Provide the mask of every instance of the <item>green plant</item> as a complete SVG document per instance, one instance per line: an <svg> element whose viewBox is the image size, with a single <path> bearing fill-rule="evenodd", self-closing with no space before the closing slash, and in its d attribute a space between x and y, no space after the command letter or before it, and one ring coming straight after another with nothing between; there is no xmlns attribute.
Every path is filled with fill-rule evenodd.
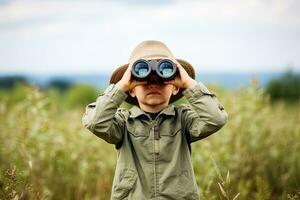
<svg viewBox="0 0 300 200"><path fill-rule="evenodd" d="M218 166L215 160L211 157L212 162L215 170L217 174L219 181L218 180L218 185L220 190L220 194L219 195L220 199L229 200L237 200L240 194L241 193L237 193L233 198L230 189L230 174L229 169L227 172L226 179L224 179Z"/></svg>
<svg viewBox="0 0 300 200"><path fill-rule="evenodd" d="M0 199L19 198L26 194L26 199L109 199L117 155L113 146L98 138L83 127L81 120L85 104L80 111L76 106L69 109L60 109L69 100L59 92L44 91L37 87L25 87L6 93L6 98L0 98ZM299 199L300 171L300 123L300 104L272 103L265 97L263 89L254 86L234 91L224 90L216 92L229 115L228 123L218 132L198 142L192 144L192 158L197 181L201 194L201 199L206 200L229 199L270 199L274 200ZM18 93L23 92L23 97L14 102L14 92ZM75 92L80 96L85 96L86 92ZM91 102L96 100L89 97ZM212 92L217 88L210 88ZM212 161L211 156L217 163ZM79 108L82 104L77 104ZM3 188L7 188L4 192Z"/></svg>
<svg viewBox="0 0 300 200"><path fill-rule="evenodd" d="M100 90L99 92L94 88L92 86L80 84L78 85L73 85L70 89L66 91L65 98L65 102L69 108L79 107L83 107L89 103L93 102L100 93Z"/></svg>
<svg viewBox="0 0 300 200"><path fill-rule="evenodd" d="M269 82L266 89L266 93L270 96L271 100L278 100L295 101L300 99L300 74L296 74L291 71L287 71L280 77Z"/></svg>

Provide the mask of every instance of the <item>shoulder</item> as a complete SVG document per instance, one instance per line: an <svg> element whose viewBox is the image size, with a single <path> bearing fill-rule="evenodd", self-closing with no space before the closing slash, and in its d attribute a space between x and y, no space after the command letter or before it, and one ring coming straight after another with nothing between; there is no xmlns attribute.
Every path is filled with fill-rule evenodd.
<svg viewBox="0 0 300 200"><path fill-rule="evenodd" d="M190 105L188 104L180 104L178 105L174 105L174 108L177 113L181 113L186 111L191 110Z"/></svg>
<svg viewBox="0 0 300 200"><path fill-rule="evenodd" d="M130 113L128 109L124 108L118 108L116 113L116 117L117 116L121 118L126 121L128 118Z"/></svg>
<svg viewBox="0 0 300 200"><path fill-rule="evenodd" d="M120 107L117 109L117 113L123 114L126 115L127 115L131 112L127 109L122 107Z"/></svg>

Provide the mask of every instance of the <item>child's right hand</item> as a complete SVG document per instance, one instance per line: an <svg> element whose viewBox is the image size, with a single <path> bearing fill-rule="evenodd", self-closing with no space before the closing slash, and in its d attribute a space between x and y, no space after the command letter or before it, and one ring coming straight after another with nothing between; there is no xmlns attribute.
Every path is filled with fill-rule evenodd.
<svg viewBox="0 0 300 200"><path fill-rule="evenodd" d="M197 83L198 82L189 76L189 75L180 63L176 60L172 58L170 58L176 65L179 72L179 76L176 76L175 79L174 79L170 81L166 81L163 83L167 84L171 84L177 87L177 88L181 88L185 89L190 88L196 85Z"/></svg>
<svg viewBox="0 0 300 200"><path fill-rule="evenodd" d="M140 81L132 80L131 77L132 79L131 71L132 65L129 65L120 81L117 84L116 82L116 87L117 87L121 90L125 92L127 92L131 90L136 86L139 85L143 85L147 83L147 81Z"/></svg>

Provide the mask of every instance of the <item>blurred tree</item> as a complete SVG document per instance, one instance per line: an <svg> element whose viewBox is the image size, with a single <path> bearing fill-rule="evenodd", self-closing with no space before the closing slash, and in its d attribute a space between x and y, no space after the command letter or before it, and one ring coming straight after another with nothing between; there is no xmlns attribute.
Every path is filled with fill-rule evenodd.
<svg viewBox="0 0 300 200"><path fill-rule="evenodd" d="M64 92L69 89L72 85L73 84L67 81L61 80L53 80L48 84L47 88L49 88L47 89L52 88L56 89L60 92Z"/></svg>
<svg viewBox="0 0 300 200"><path fill-rule="evenodd" d="M280 77L269 82L266 88L266 93L271 96L270 97L272 101L282 99L280 100L292 101L299 100L300 98L300 74L296 74L291 70L289 70L286 72Z"/></svg>
<svg viewBox="0 0 300 200"><path fill-rule="evenodd" d="M6 102L8 106L14 105L26 99L26 93L28 92L29 88L33 87L32 85L26 84L20 82L16 82L14 86L11 88L10 89L6 88L0 88L0 101Z"/></svg>
<svg viewBox="0 0 300 200"><path fill-rule="evenodd" d="M3 89L9 90L10 89L14 88L18 83L22 85L29 85L28 81L24 78L26 77L20 76L3 76L5 77L0 77L0 88Z"/></svg>
<svg viewBox="0 0 300 200"><path fill-rule="evenodd" d="M65 97L66 101L66 106L70 108L77 107L85 107L87 104L92 102L95 101L99 93L94 87L88 85L79 84L72 86L67 92Z"/></svg>

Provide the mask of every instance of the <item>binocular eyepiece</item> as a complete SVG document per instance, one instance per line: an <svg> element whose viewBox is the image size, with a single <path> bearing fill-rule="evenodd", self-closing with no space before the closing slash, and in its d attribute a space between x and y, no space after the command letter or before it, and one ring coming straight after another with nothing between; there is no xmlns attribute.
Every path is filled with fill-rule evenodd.
<svg viewBox="0 0 300 200"><path fill-rule="evenodd" d="M157 75L160 79L164 81L171 80L176 76L177 68L175 64L175 63L168 59L156 60L149 60L149 61L142 59L140 59L133 63L131 71L133 76L136 80L145 81L147 81L147 78L152 74Z"/></svg>

